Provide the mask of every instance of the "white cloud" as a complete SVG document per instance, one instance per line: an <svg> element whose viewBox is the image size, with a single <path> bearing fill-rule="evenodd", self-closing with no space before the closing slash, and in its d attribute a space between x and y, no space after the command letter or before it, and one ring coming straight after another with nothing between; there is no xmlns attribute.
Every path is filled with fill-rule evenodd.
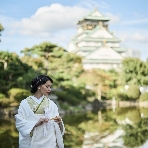
<svg viewBox="0 0 148 148"><path fill-rule="evenodd" d="M61 30L72 28L74 28L77 21L88 13L88 10L84 8L76 6L71 7L69 6L64 6L60 4L52 4L52 5L44 7L39 8L34 15L33 15L29 18L23 18L22 20L15 23L15 27L19 33L26 35L41 36L48 36L51 34L49 33L57 32Z"/></svg>
<svg viewBox="0 0 148 148"><path fill-rule="evenodd" d="M139 26L148 23L148 19L143 16L136 17L141 19L125 21L122 23L120 19L120 14L111 13L106 11L109 5L103 2L92 0L83 0L75 6L64 6L60 4L52 4L52 5L39 8L34 14L27 18L23 18L19 20L15 18L5 17L0 15L0 21L5 29L2 33L2 37L1 48L3 45L3 49L7 49L12 48L14 51L22 49L25 47L30 47L36 44L38 44L44 41L50 41L66 48L70 41L72 36L76 35L76 22L88 14L90 11L96 7L101 11L104 16L107 16L112 19L109 22L110 28L112 27L115 29L110 29L110 31L114 30L119 33L117 35L124 39L124 43L128 43L128 47L131 47L131 42L137 49L139 44L141 50L141 44L144 44L143 49L145 48L148 42L148 37L146 32L146 28ZM133 25L138 24L137 28Z"/></svg>

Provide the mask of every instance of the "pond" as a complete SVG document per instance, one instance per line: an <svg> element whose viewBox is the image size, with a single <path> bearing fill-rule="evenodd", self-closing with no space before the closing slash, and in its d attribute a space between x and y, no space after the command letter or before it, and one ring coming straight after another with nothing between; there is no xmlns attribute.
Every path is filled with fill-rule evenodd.
<svg viewBox="0 0 148 148"><path fill-rule="evenodd" d="M126 108L108 109L104 109L96 111L84 113L74 114L65 115L63 118L65 124L66 130L64 137L65 148L136 148L148 148L148 108L139 108L133 107L131 108ZM18 148L18 133L15 127L15 121L13 117L4 117L0 119L0 148Z"/></svg>

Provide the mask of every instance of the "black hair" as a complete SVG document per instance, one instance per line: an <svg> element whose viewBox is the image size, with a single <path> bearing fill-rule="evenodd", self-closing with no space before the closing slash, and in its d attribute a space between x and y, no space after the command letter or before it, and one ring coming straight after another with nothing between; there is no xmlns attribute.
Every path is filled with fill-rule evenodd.
<svg viewBox="0 0 148 148"><path fill-rule="evenodd" d="M35 93L37 90L38 86L39 86L46 83L47 81L51 81L49 82L53 83L52 77L51 79L49 76L43 75L39 75L41 76L35 77L36 78L32 79L31 84L31 88L30 92L33 93Z"/></svg>

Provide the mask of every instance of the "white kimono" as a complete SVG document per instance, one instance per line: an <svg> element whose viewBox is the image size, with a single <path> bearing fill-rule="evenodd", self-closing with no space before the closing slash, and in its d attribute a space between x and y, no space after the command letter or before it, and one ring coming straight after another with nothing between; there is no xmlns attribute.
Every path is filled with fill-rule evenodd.
<svg viewBox="0 0 148 148"><path fill-rule="evenodd" d="M18 114L15 115L16 121L16 127L19 132L19 148L42 148L40 147L47 148L64 148L63 140L64 130L64 126L62 122L63 130L61 133L59 126L56 122L53 121L49 124L51 125L49 130L44 130L46 126L44 125L48 123L45 123L43 124L35 128L34 129L35 124L39 121L39 118L44 117L45 117L43 114L38 116L39 115L35 114L34 113L30 107L26 99L24 99L20 104L18 111ZM53 117L59 116L57 105L52 101L49 99L50 118L55 118ZM34 127L33 136L31 139L30 134L31 132Z"/></svg>

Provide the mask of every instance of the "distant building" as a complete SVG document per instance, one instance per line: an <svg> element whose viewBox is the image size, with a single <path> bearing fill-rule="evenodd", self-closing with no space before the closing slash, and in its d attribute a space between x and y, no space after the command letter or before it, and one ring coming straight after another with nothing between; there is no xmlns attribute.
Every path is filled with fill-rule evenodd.
<svg viewBox="0 0 148 148"><path fill-rule="evenodd" d="M111 68L117 69L121 67L121 63L122 59L126 56L127 49L125 48L120 47L119 42L120 44L121 40L114 36L113 33L108 30L108 23L110 19L108 17L104 16L96 9L93 10L93 11L86 16L80 20L78 21L77 25L78 25L76 37L75 35L69 44L68 51L73 52L81 56L82 56L83 61L83 65L85 69L100 68L108 70L109 69L113 69Z"/></svg>
<svg viewBox="0 0 148 148"><path fill-rule="evenodd" d="M126 56L128 57L139 58L140 60L141 56L141 52L138 50L128 49L126 52Z"/></svg>

